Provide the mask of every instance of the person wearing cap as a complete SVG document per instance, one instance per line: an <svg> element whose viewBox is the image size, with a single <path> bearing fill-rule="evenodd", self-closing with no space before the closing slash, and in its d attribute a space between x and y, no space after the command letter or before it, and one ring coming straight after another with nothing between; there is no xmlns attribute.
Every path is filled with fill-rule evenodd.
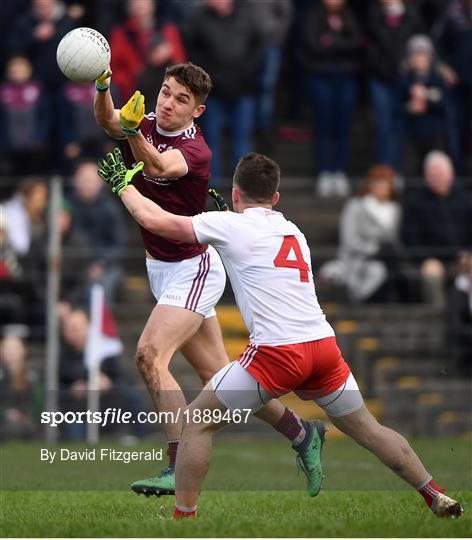
<svg viewBox="0 0 472 540"><path fill-rule="evenodd" d="M434 47L430 38L425 35L415 35L408 40L404 70L399 82L399 105L404 129L405 139L415 151L417 161L413 172L420 173L422 160L432 150L448 150L448 103L447 83L436 62Z"/></svg>

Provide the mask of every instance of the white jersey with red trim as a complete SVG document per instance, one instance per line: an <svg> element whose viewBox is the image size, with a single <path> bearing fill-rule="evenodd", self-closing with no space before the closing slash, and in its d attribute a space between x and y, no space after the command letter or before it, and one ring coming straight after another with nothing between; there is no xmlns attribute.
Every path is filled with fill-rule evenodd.
<svg viewBox="0 0 472 540"><path fill-rule="evenodd" d="M300 343L334 336L334 331L328 322L317 300L311 267L311 256L305 237L298 228L280 213L266 208L247 208L243 213L225 212L206 212L191 218L198 242L211 244L218 250L230 279L237 303L250 334L251 343L258 345L276 345Z"/></svg>

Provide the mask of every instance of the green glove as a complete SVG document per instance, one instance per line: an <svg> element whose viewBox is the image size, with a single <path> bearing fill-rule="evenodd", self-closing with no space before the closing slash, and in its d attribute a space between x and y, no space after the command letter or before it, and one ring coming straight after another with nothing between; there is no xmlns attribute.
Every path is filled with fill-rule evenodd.
<svg viewBox="0 0 472 540"><path fill-rule="evenodd" d="M95 80L95 84L97 91L101 92L105 92L109 89L111 80L112 71L109 69L105 71Z"/></svg>
<svg viewBox="0 0 472 540"><path fill-rule="evenodd" d="M112 191L121 197L122 192L131 184L134 176L143 169L144 163L142 162L137 163L132 169L128 170L125 165L123 159L122 154L119 148L115 148L113 152L108 153L105 158L99 161L99 166L98 175L107 183L111 185Z"/></svg>
<svg viewBox="0 0 472 540"><path fill-rule="evenodd" d="M229 208L226 202L222 196L213 188L209 188L208 191L209 196L211 197L218 211L225 211L229 210Z"/></svg>

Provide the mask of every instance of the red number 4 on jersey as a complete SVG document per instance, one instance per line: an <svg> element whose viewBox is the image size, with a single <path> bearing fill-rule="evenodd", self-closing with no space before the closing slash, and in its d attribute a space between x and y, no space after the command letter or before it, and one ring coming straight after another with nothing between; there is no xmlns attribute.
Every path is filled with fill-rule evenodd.
<svg viewBox="0 0 472 540"><path fill-rule="evenodd" d="M303 258L302 252L299 243L294 235L288 235L290 236L285 236L281 247L277 255L274 260L274 266L278 267L298 269L300 273L300 282L309 282L309 267ZM292 249L295 256L295 260L289 260L288 256Z"/></svg>

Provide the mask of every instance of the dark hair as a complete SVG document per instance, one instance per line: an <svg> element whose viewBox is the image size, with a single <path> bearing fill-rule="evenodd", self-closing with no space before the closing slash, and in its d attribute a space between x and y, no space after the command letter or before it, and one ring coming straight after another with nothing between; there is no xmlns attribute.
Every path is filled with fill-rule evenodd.
<svg viewBox="0 0 472 540"><path fill-rule="evenodd" d="M198 105L204 103L212 88L212 82L210 77L207 72L200 67L189 62L174 65L167 68L164 77L164 81L172 77L180 84L186 87L193 95Z"/></svg>
<svg viewBox="0 0 472 540"><path fill-rule="evenodd" d="M247 154L240 159L233 177L234 184L238 186L244 195L253 202L262 203L271 203L274 196L278 189L280 182L280 167L276 162L264 155L251 152Z"/></svg>

